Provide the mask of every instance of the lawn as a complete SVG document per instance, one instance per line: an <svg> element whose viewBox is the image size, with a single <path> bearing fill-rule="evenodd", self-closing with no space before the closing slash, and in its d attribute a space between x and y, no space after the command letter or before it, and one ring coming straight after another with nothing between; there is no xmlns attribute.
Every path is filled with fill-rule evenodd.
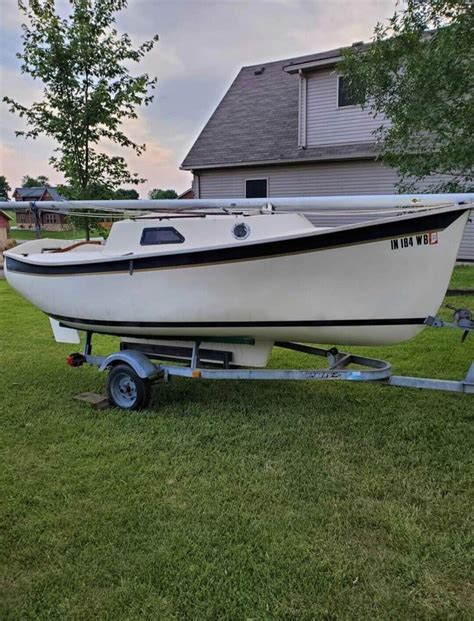
<svg viewBox="0 0 474 621"><path fill-rule="evenodd" d="M85 231L78 229L72 229L74 230L54 231L42 231L41 235L43 238L64 239L85 239ZM11 230L11 238L18 240L29 240L36 239L36 234L34 230L17 229L15 230ZM94 236L99 234L92 230L91 235Z"/></svg>
<svg viewBox="0 0 474 621"><path fill-rule="evenodd" d="M45 238L64 239L85 239L85 231L81 229L71 229L73 230L55 231L51 231L41 230L41 237ZM13 229L10 231L10 235L13 239L20 240L29 240L36 239L36 233L34 230L20 229ZM11 222L11 226L16 226L16 212L5 210L13 219ZM93 236L101 236L102 233L92 229L91 234Z"/></svg>
<svg viewBox="0 0 474 621"><path fill-rule="evenodd" d="M0 371L2 524L0 618L5 619L466 619L473 619L471 503L474 396L341 383L293 382L208 382L181 378L154 388L153 408L138 415L110 409L98 412L71 398L81 391L103 391L105 377L92 368L70 369L64 361L72 346L54 344L46 318L0 280ZM461 379L474 356L474 338L461 345L458 331L427 329L413 341L399 346L356 350L392 361L396 373ZM312 366L312 358L278 350L272 358L273 367ZM97 340L97 352L111 351L115 340L106 336ZM474 297L449 299L449 303L474 308ZM466 268L455 276L474 283L474 268Z"/></svg>
<svg viewBox="0 0 474 621"><path fill-rule="evenodd" d="M455 268L452 277L450 287L453 289L470 289L474 290L474 266L468 265L460 265Z"/></svg>

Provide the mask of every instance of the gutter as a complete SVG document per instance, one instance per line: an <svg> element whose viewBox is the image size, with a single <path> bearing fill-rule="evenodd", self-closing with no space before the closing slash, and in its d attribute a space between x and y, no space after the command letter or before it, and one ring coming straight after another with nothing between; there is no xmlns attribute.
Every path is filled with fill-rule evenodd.
<svg viewBox="0 0 474 621"><path fill-rule="evenodd" d="M179 170L192 171L210 169L233 168L273 165L294 164L303 164L321 162L363 160L375 160L378 155L374 152L372 153L367 152L362 154L350 153L321 156L298 158L289 158L277 160L259 160L248 162L214 163L208 164L199 164L181 165ZM307 148L304 153L308 153Z"/></svg>
<svg viewBox="0 0 474 621"><path fill-rule="evenodd" d="M332 66L336 64L342 60L342 56L339 55L334 57L330 58L313 61L308 61L300 63L292 64L283 67L284 71L290 74L294 74L301 71L314 70L327 67Z"/></svg>

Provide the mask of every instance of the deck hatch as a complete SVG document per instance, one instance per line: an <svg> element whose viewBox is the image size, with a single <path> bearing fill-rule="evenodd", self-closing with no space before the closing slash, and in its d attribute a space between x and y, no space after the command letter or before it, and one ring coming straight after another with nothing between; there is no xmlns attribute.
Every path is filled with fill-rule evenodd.
<svg viewBox="0 0 474 621"><path fill-rule="evenodd" d="M143 229L141 237L140 245L153 245L168 244L183 243L186 239L173 227L151 227Z"/></svg>

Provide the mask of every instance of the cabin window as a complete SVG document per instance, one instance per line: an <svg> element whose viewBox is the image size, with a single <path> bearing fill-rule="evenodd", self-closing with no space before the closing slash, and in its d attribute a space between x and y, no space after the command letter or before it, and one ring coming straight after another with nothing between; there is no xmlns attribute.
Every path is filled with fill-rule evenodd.
<svg viewBox="0 0 474 621"><path fill-rule="evenodd" d="M346 77L342 76L338 76L338 107L343 107L350 106L359 105L359 103L355 97L350 94Z"/></svg>
<svg viewBox="0 0 474 621"><path fill-rule="evenodd" d="M142 233L140 244L143 245L153 245L166 244L183 243L185 239L174 227L156 227L154 228L145 228Z"/></svg>
<svg viewBox="0 0 474 621"><path fill-rule="evenodd" d="M246 183L246 198L266 198L268 195L267 191L268 179L247 179L245 183Z"/></svg>

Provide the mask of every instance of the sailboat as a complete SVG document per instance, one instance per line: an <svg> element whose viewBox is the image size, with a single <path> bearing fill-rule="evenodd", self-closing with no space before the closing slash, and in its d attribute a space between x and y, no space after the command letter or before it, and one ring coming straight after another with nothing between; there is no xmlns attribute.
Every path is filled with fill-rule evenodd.
<svg viewBox="0 0 474 621"><path fill-rule="evenodd" d="M447 289L474 195L436 195L431 200L421 195L414 197L332 197L204 201L111 201L94 203L95 208L140 209L143 215L114 222L107 240L79 241L36 239L5 252L5 275L10 285L62 327L89 332L117 335L123 339L190 341L200 339L254 344L252 356L241 355L240 364L264 365L275 340L333 344L376 345L398 343L416 336L425 326L426 317L436 315ZM302 212L314 209L372 208L392 204L390 215L349 225L315 228ZM41 204L42 209L64 209L64 203Z"/></svg>

